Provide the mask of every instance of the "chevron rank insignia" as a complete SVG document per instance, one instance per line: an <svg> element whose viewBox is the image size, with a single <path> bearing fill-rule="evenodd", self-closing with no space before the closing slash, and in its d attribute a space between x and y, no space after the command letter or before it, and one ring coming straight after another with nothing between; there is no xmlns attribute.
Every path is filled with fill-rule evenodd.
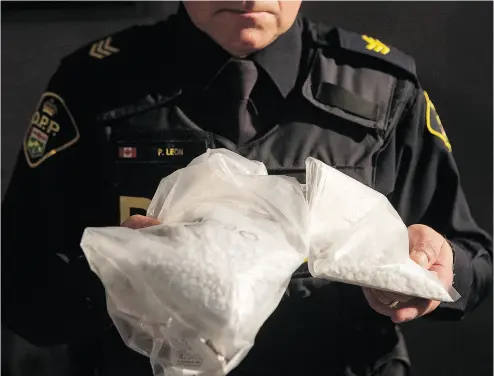
<svg viewBox="0 0 494 376"><path fill-rule="evenodd" d="M90 50L89 55L90 56L94 58L101 59L110 56L119 52L120 52L120 50L111 45L112 40L111 36L107 38L102 40L98 42L93 43Z"/></svg>
<svg viewBox="0 0 494 376"><path fill-rule="evenodd" d="M386 55L390 52L390 48L378 39L375 39L366 35L363 35L362 38L365 42L367 42L366 48L367 50Z"/></svg>
<svg viewBox="0 0 494 376"><path fill-rule="evenodd" d="M451 153L452 147L448 137L444 129L441 121L435 107L426 91L422 94L424 94L426 102L426 108L425 119L427 128L430 133L438 138L443 142L446 147Z"/></svg>
<svg viewBox="0 0 494 376"><path fill-rule="evenodd" d="M79 131L73 118L63 99L55 93L47 92L42 95L35 112L32 117L30 124L26 133L23 145L25 157L28 164L31 168L37 167L47 159L57 153L67 148L76 143L79 138Z"/></svg>
<svg viewBox="0 0 494 376"><path fill-rule="evenodd" d="M370 56L374 59L378 59L386 62L400 68L408 73L410 78L417 81L415 63L414 59L393 46L392 46L377 39L364 34L364 35L343 29L337 27L337 31L341 48L353 52Z"/></svg>

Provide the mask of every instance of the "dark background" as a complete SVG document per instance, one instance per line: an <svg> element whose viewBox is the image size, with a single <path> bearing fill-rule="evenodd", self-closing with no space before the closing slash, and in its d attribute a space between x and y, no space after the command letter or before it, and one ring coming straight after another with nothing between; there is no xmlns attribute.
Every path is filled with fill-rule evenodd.
<svg viewBox="0 0 494 376"><path fill-rule="evenodd" d="M305 2L301 10L313 20L339 26L375 37L415 57L421 82L435 104L452 144L459 167L465 192L473 213L480 225L492 234L493 193L492 189L493 101L492 89L493 79L493 2ZM2 91L1 126L2 143L1 154L2 198L13 169L15 158L32 112L50 76L54 73L60 58L85 43L133 24L164 18L176 9L177 2L119 2L49 3L24 2L2 2ZM420 320L404 325L416 376L442 375L461 376L469 374L477 376L489 376L493 375L492 317L492 297L462 322L431 322ZM2 343L3 375L18 376L64 376L65 366L62 348L39 350L18 339L13 342L11 335L3 330ZM30 219L37 220L38 213L31 213Z"/></svg>

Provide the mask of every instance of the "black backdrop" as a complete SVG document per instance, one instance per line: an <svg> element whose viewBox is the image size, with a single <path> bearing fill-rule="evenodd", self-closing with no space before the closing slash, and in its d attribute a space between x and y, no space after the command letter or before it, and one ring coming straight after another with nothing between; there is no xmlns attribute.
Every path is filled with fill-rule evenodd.
<svg viewBox="0 0 494 376"><path fill-rule="evenodd" d="M433 100L452 143L462 177L463 186L475 217L482 226L492 233L492 217L493 199L492 182L493 98L492 94L493 72L493 7L491 2L305 2L301 10L313 19L376 37L415 57L421 81ZM176 2L46 3L24 2L2 2L2 149L2 197L11 174L20 142L38 98L61 57L86 42L136 23L165 17L176 9ZM445 323L420 320L404 325L414 367L414 375L492 376L492 297L461 323ZM2 331L2 374L14 376L64 376L63 348L39 350L17 339L14 343L9 333ZM31 218L36 220L38 213L32 213Z"/></svg>

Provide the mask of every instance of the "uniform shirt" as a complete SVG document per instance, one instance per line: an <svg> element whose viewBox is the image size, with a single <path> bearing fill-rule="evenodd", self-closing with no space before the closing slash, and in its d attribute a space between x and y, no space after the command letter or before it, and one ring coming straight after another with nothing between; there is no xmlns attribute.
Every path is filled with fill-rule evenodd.
<svg viewBox="0 0 494 376"><path fill-rule="evenodd" d="M215 133L234 143L237 139L238 131L234 124L229 124L228 119L223 117L222 109L228 100L229 93L224 89L229 86L225 81L231 79L224 71L227 64L232 58L229 54L202 32L195 27L182 7L178 14L178 35L182 36L178 49L177 58L180 64L184 66L186 74L185 81L190 84L190 91L188 96L181 101L180 108L195 124L200 124L201 128ZM289 94L295 85L298 75L302 51L301 29L299 23L295 23L290 29L265 49L248 57L257 65L259 76L250 97L254 104L258 114L257 121L256 137L261 136L277 123L283 111L284 100Z"/></svg>
<svg viewBox="0 0 494 376"><path fill-rule="evenodd" d="M206 98L202 88L221 67L222 60L201 73L200 60L177 31L186 20L175 17L155 25L135 27L89 44L63 60L36 108L2 206L3 320L8 327L35 344L47 345L61 343L82 344L80 364L99 367L101 376L151 374L147 360L125 348L105 313L104 291L85 261L78 244L85 226L116 226L130 215L145 210L161 178L186 164L209 147L225 147L251 159L263 161L271 174L291 175L304 180L305 158L313 156L386 195L407 225L423 222L448 237L455 252L454 285L463 297L453 304L443 304L427 318L458 319L476 307L486 296L492 277L492 240L471 218L448 139L430 97L419 84L412 59L392 46L374 50L374 40L345 30L316 25L300 17L286 39L301 37L301 56L296 81L279 79L285 75L273 61L285 50L284 39L253 58L265 74L260 86L280 91L282 111L266 122L263 134L243 145L236 145L221 135L211 122L194 113L193 106ZM291 281L285 298L258 334L254 348L232 375L369 375L391 360L407 364L407 358L391 320L370 310L359 287L312 279L304 264ZM211 53L211 62L223 54Z"/></svg>

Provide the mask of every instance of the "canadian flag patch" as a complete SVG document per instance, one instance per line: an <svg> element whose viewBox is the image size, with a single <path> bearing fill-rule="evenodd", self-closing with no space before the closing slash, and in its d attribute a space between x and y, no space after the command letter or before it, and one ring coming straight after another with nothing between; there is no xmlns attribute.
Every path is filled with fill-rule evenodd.
<svg viewBox="0 0 494 376"><path fill-rule="evenodd" d="M119 157L122 158L136 158L137 154L137 151L135 147L119 147Z"/></svg>

